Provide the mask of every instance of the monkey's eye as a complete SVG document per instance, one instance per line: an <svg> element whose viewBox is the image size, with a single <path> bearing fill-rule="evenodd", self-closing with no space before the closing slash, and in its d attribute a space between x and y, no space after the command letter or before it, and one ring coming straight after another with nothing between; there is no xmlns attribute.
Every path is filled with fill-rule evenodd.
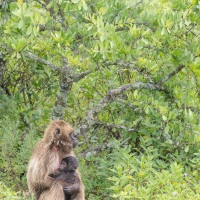
<svg viewBox="0 0 200 200"><path fill-rule="evenodd" d="M60 129L57 128L55 131L56 134L60 134Z"/></svg>

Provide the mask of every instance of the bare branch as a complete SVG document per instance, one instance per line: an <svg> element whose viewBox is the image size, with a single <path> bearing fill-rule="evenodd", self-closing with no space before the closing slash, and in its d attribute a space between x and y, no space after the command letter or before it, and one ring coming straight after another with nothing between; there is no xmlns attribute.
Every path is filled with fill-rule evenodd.
<svg viewBox="0 0 200 200"><path fill-rule="evenodd" d="M95 155L96 153L100 153L101 152L105 149L112 148L112 145L109 143L105 143L100 146L101 145L99 145L92 148L88 148L81 154L84 156Z"/></svg>
<svg viewBox="0 0 200 200"><path fill-rule="evenodd" d="M50 15L55 21L55 22L59 22L64 30L66 31L68 26L67 25L67 24L64 14L62 10L62 8L57 2L58 9L59 9L57 13L56 13L52 7L51 8L47 8L47 7L50 2L50 0L46 0L45 3L41 2L40 0L36 0L45 10L49 11ZM58 19L59 16L62 19Z"/></svg>
<svg viewBox="0 0 200 200"><path fill-rule="evenodd" d="M135 131L135 129L134 128L130 128L120 125L111 124L103 122L98 121L94 121L94 124L97 125L104 126L110 128L115 128L124 130L130 132Z"/></svg>
<svg viewBox="0 0 200 200"><path fill-rule="evenodd" d="M82 154L83 156L87 156L94 155L103 151L106 149L112 150L111 149L115 148L112 142L105 142L101 145L98 145L92 148L87 148ZM128 144L129 140L131 140L131 137L128 137L122 141L120 141L120 146L123 146Z"/></svg>
<svg viewBox="0 0 200 200"><path fill-rule="evenodd" d="M113 89L107 92L106 96L95 106L90 110L87 112L86 117L84 122L80 127L75 130L75 134L78 135L80 135L86 133L89 129L89 128L95 124L95 118L97 114L111 102L115 100L117 96L126 91L138 89L144 89L153 90L162 91L166 93L166 91L163 87L156 84L146 83L140 82L136 82L133 84L127 84L117 88L118 89Z"/></svg>
<svg viewBox="0 0 200 200"><path fill-rule="evenodd" d="M4 57L3 53L0 51L0 80L3 80L4 72L5 68L5 64Z"/></svg>
<svg viewBox="0 0 200 200"><path fill-rule="evenodd" d="M153 82L153 81L150 76L151 75L150 72L149 73L145 67L138 67L134 66L136 65L136 62L130 62L128 63L120 61L115 61L117 62L104 62L103 64L106 66L113 65L120 66L120 69L129 69L137 71L139 73L149 80L149 82Z"/></svg>
<svg viewBox="0 0 200 200"><path fill-rule="evenodd" d="M74 82L77 82L82 79L89 74L93 72L89 70L87 71L77 75L74 75L74 79L73 77Z"/></svg>
<svg viewBox="0 0 200 200"><path fill-rule="evenodd" d="M34 54L30 52L26 52L22 54L24 55L24 56L28 58L37 62L39 62L43 64L48 65L52 70L56 71L61 72L62 69L53 63L47 60L41 58Z"/></svg>
<svg viewBox="0 0 200 200"><path fill-rule="evenodd" d="M135 112L140 110L138 106L131 104L124 100L120 98L116 98L116 101L124 105L126 105L135 111Z"/></svg>
<svg viewBox="0 0 200 200"><path fill-rule="evenodd" d="M144 1L142 0L141 0L137 2L132 9L133 10L140 4Z"/></svg>
<svg viewBox="0 0 200 200"><path fill-rule="evenodd" d="M60 88L57 94L55 103L53 109L52 115L51 118L52 120L59 119L63 119L67 105L67 101L72 87L74 82L78 82L79 80L83 78L87 75L91 73L91 71L87 71L80 74L74 74L74 69L68 66L68 64L66 60L63 60L63 66L64 66L61 70L61 77Z"/></svg>
<svg viewBox="0 0 200 200"><path fill-rule="evenodd" d="M161 84L161 85L166 82L180 71L186 66L183 65L179 65L178 68L173 71L167 75L161 80L157 83L160 84Z"/></svg>
<svg viewBox="0 0 200 200"><path fill-rule="evenodd" d="M70 67L66 66L65 65L62 69L61 77L60 88L57 94L55 103L53 109L53 110L51 118L52 120L59 119L63 119L64 117L65 112L68 98L73 84L73 79L71 77L72 72Z"/></svg>
<svg viewBox="0 0 200 200"><path fill-rule="evenodd" d="M196 75L192 68L189 66L188 67L192 73L195 81L196 87L196 91L199 92L200 88L199 90L198 84L198 80Z"/></svg>

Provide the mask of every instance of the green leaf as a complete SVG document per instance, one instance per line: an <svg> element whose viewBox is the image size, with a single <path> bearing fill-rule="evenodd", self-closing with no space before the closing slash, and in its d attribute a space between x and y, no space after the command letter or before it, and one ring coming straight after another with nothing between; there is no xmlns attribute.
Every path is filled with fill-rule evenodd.
<svg viewBox="0 0 200 200"><path fill-rule="evenodd" d="M169 125L167 125L164 130L164 131L167 135L169 133L169 129L170 129Z"/></svg>
<svg viewBox="0 0 200 200"><path fill-rule="evenodd" d="M186 146L184 150L186 153L189 151L189 146Z"/></svg>
<svg viewBox="0 0 200 200"><path fill-rule="evenodd" d="M167 117L164 115L162 115L162 119L165 121L167 121Z"/></svg>
<svg viewBox="0 0 200 200"><path fill-rule="evenodd" d="M20 20L18 23L18 27L20 30L23 26L23 20Z"/></svg>
<svg viewBox="0 0 200 200"><path fill-rule="evenodd" d="M193 113L189 108L189 112L187 113L189 113L189 117L192 118L193 118Z"/></svg>
<svg viewBox="0 0 200 200"><path fill-rule="evenodd" d="M26 35L30 35L32 32L32 25L31 25L27 28Z"/></svg>
<svg viewBox="0 0 200 200"><path fill-rule="evenodd" d="M166 28L163 27L161 33L161 35L164 35L166 32Z"/></svg>
<svg viewBox="0 0 200 200"><path fill-rule="evenodd" d="M38 95L33 91L32 90L32 94L36 101L40 100L39 99Z"/></svg>
<svg viewBox="0 0 200 200"><path fill-rule="evenodd" d="M75 4L79 2L81 0L71 0L73 4L74 2Z"/></svg>

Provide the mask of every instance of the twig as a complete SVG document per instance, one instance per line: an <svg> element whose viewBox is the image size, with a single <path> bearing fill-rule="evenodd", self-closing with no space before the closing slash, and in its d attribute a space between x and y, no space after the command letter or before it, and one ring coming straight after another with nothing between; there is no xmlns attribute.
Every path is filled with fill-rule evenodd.
<svg viewBox="0 0 200 200"><path fill-rule="evenodd" d="M163 87L156 84L139 82L135 82L134 84L127 84L111 90L107 92L106 96L97 104L90 110L87 112L85 120L83 124L79 126L80 127L76 129L75 132L76 135L82 135L88 131L91 126L95 125L95 119L97 114L111 102L115 100L120 94L126 91L138 89L142 89L155 90L161 91L166 93L166 91Z"/></svg>
<svg viewBox="0 0 200 200"><path fill-rule="evenodd" d="M124 105L125 104L136 112L137 111L139 111L139 107L135 105L131 104L124 100L120 98L116 98L116 101Z"/></svg>
<svg viewBox="0 0 200 200"><path fill-rule="evenodd" d="M73 79L75 83L76 82L77 82L82 79L89 74L93 72L89 70L87 71L86 71L80 74L76 75L75 74Z"/></svg>
<svg viewBox="0 0 200 200"><path fill-rule="evenodd" d="M82 154L83 156L87 156L88 155L93 154L93 155L100 152L104 149L111 148L111 144L107 143L105 143L100 146L96 146L92 148L86 149Z"/></svg>
<svg viewBox="0 0 200 200"><path fill-rule="evenodd" d="M162 84L166 82L171 78L185 67L184 65L180 65L176 68L178 69L176 69L164 77L163 79L158 82L158 84L162 85Z"/></svg>
<svg viewBox="0 0 200 200"><path fill-rule="evenodd" d="M120 125L111 124L103 122L98 121L94 121L94 124L97 125L104 126L109 128L113 128L122 129L129 132L135 131L135 129L134 128L130 128Z"/></svg>
<svg viewBox="0 0 200 200"><path fill-rule="evenodd" d="M26 52L22 54L24 55L24 56L30 59L41 63L49 66L52 70L56 71L61 72L62 69L53 63L49 61L39 57L36 55L30 52Z"/></svg>

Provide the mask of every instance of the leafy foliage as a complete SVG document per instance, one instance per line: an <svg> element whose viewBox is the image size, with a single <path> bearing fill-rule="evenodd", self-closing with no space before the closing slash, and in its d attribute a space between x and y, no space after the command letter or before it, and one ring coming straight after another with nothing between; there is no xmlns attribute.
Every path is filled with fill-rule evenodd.
<svg viewBox="0 0 200 200"><path fill-rule="evenodd" d="M3 199L7 200L12 199L21 199L21 197L19 196L20 195L12 191L8 188L1 182L0 183L0 192L1 190L0 194L0 198Z"/></svg>
<svg viewBox="0 0 200 200"><path fill-rule="evenodd" d="M198 176L195 177L191 172L189 174L185 173L183 167L175 162L170 164L169 169L165 169L166 163L156 159L156 150L147 149L145 154L141 154L138 156L130 153L128 149L118 149L121 159L117 158L117 163L111 170L114 174L108 179L113 182L113 185L110 189L112 190L112 196L116 199L180 199L200 199L198 192L200 186L195 184L195 178L198 178Z"/></svg>
<svg viewBox="0 0 200 200"><path fill-rule="evenodd" d="M35 144L38 139L39 134L36 134L36 127L32 128L30 123L30 127L24 127L24 125L17 120L20 119L19 114L16 110L16 105L14 99L10 99L3 95L1 101L1 110L2 115L0 121L0 145L1 149L0 154L1 168L0 175L4 181L4 183L10 185L14 186L18 190L26 186L26 180L25 176L27 167L27 164L31 154L33 148Z"/></svg>

